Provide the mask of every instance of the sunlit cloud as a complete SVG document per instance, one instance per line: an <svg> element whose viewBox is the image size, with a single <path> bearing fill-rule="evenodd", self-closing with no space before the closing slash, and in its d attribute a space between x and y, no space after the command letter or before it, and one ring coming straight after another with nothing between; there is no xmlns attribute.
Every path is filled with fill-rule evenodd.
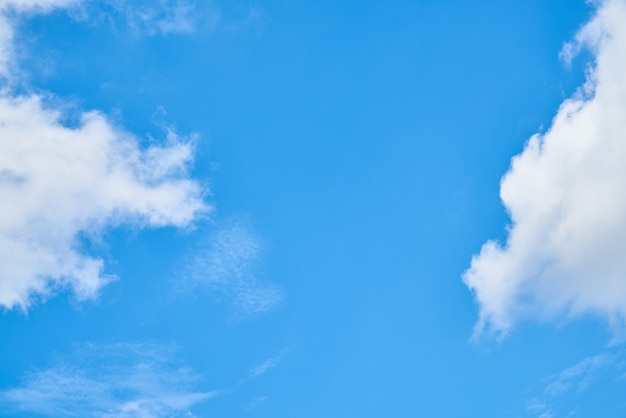
<svg viewBox="0 0 626 418"><path fill-rule="evenodd" d="M187 173L194 160L194 137L181 136L170 130L162 141L143 147L141 139L114 123L99 111L89 111L68 115L58 103L45 94L15 94L9 84L0 90L0 200L4 202L0 210L0 306L11 308L18 306L25 310L34 300L45 299L60 290L71 289L79 300L95 298L101 288L115 278L106 273L103 260L96 255L87 254L81 246L81 239L97 237L109 228L125 224L138 228L171 226L185 228L211 208L202 200L206 191ZM38 13L71 6L76 2L58 0L24 1L0 1L0 71L6 76L16 68L4 65L13 58L13 22L21 12Z"/></svg>
<svg viewBox="0 0 626 418"><path fill-rule="evenodd" d="M476 329L476 336L486 330L504 335L517 321L530 318L548 320L564 315L570 317L585 314L596 314L607 318L616 330L623 328L626 316L626 189L623 182L626 177L626 59L626 2L622 0L607 0L599 3L597 12L564 49L563 58L570 61L580 48L588 48L594 56L594 61L588 72L586 82L573 97L564 101L546 133L534 135L528 142L523 152L512 160L511 168L501 181L501 198L512 220L505 243L487 241L462 278L473 292L480 307L480 316Z"/></svg>

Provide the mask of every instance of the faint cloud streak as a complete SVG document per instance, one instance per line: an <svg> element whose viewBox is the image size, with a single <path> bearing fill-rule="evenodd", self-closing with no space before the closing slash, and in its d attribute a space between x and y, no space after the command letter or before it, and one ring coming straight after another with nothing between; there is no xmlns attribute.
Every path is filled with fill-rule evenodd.
<svg viewBox="0 0 626 418"><path fill-rule="evenodd" d="M284 298L283 291L278 287L270 283L260 280L257 273L264 247L260 238L241 222L231 222L209 236L205 244L201 245L188 259L183 270L183 286L188 287L205 289L225 297L234 308L236 313L245 317L255 316L269 311L276 307Z"/></svg>
<svg viewBox="0 0 626 418"><path fill-rule="evenodd" d="M249 372L249 378L254 379L259 377L265 374L272 369L278 366L285 354L287 350L283 350L281 353L262 362L253 368Z"/></svg>
<svg viewBox="0 0 626 418"><path fill-rule="evenodd" d="M614 386L624 381L624 371L626 367L623 350L618 347L585 358L573 365L566 368L560 372L543 379L536 394L527 402L526 411L529 415L540 418L581 416L579 410L584 402L592 402L591 408L597 411L599 416L603 415L601 401L596 406L593 401L594 396L589 396L588 392L592 391L598 387Z"/></svg>
<svg viewBox="0 0 626 418"><path fill-rule="evenodd" d="M193 416L190 409L195 405L218 395L220 391L205 391L194 389L200 384L200 378L193 370L179 365L173 359L171 350L158 346L123 344L100 346L86 346L77 351L70 359L59 360L49 368L32 372L25 376L22 386L0 391L0 403L5 411L31 413L52 417L133 418L151 418L184 416Z"/></svg>
<svg viewBox="0 0 626 418"><path fill-rule="evenodd" d="M106 0L99 2L90 1L86 0L80 8L75 8L71 14L78 20L88 21L92 24L110 23L114 29L128 29L132 34L150 36L159 35L166 36L172 34L188 34L200 29L210 31L214 30L220 19L220 11L211 0L204 2L193 0Z"/></svg>

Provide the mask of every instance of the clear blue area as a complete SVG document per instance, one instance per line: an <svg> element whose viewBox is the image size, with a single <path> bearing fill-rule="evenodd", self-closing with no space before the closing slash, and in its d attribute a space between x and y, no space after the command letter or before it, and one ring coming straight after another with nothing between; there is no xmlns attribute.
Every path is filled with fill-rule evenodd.
<svg viewBox="0 0 626 418"><path fill-rule="evenodd" d="M28 371L45 367L58 356L69 356L81 344L148 343L177 346L177 358L202 376L201 390L235 389L191 408L199 417L529 417L528 403L548 377L604 349L611 336L606 324L589 318L564 325L525 323L502 341L469 342L478 309L460 277L485 239L503 237L508 220L499 200L499 180L530 135L548 126L560 103L583 81L584 57L569 69L557 58L561 47L588 18L592 8L582 0L503 2L479 1L268 1L214 4L221 9L223 25L189 34L142 36L74 20L62 12L25 20L20 28L28 85L75 101L80 109L100 109L138 135L164 138L163 124L174 124L179 132L201 135L193 176L211 184L216 212L211 221L200 221L194 231L113 229L90 249L106 258L108 271L120 279L105 288L98 302L77 303L70 294L59 295L24 312L11 311L0 314L0 388L18 386ZM222 224L242 217L267 243L258 276L282 287L286 298L275 310L251 319L232 319L227 304L210 294L182 295L173 290L182 259ZM583 416L622 417L626 408L605 400L616 398L614 382L601 380L585 397L562 400ZM246 380L250 369L282 352L278 365L257 378ZM245 20L252 5L261 12L256 21ZM32 416L13 411L1 416Z"/></svg>

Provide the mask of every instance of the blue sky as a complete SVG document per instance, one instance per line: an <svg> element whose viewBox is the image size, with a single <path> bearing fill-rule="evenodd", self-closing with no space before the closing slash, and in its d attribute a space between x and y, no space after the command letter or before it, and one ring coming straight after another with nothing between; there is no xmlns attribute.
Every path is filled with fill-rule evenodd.
<svg viewBox="0 0 626 418"><path fill-rule="evenodd" d="M624 417L625 403L626 243L626 164L626 4L625 0L492 2L430 1L361 2L140 0L0 0L0 415L10 417L598 417Z"/></svg>

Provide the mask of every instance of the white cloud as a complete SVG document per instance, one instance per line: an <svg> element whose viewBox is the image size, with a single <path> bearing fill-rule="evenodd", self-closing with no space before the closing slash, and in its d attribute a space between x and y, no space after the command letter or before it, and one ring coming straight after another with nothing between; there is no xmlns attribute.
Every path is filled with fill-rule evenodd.
<svg viewBox="0 0 626 418"><path fill-rule="evenodd" d="M104 273L103 260L82 251L80 240L86 236L94 237L109 227L127 223L140 227L186 226L208 207L203 203L200 185L188 177L187 170L193 159L193 141L169 132L165 145L140 146L138 138L111 123L103 114L93 111L80 114L76 123L66 123L67 115L53 105L44 106L45 97L36 94L17 96L6 86L0 90L0 233L0 305L9 308L19 306L25 309L37 297L46 297L58 288L71 288L79 299L95 297L101 287L113 278ZM2 59L11 59L13 11L46 11L73 3L68 1L14 1L0 1L0 70L6 69Z"/></svg>
<svg viewBox="0 0 626 418"><path fill-rule="evenodd" d="M252 316L263 313L272 309L283 299L283 292L276 286L259 280L256 273L263 248L261 240L248 228L239 222L235 222L218 230L208 238L207 243L200 247L188 261L183 285L190 284L192 288L197 287L205 288L223 295L233 304L238 314Z"/></svg>
<svg viewBox="0 0 626 418"><path fill-rule="evenodd" d="M59 111L44 108L39 96L13 97L0 93L0 201L4 202L0 209L0 305L10 308L16 305L27 308L33 295L47 295L56 287L71 287L79 299L94 297L100 288L111 279L104 274L102 259L81 253L79 237L85 234L97 235L108 227L126 223L142 226L187 226L204 208L200 187L186 176L186 168L193 159L193 144L170 133L167 145L141 149L135 137L110 123L103 115L94 111L81 114L79 126L73 127L63 126Z"/></svg>
<svg viewBox="0 0 626 418"><path fill-rule="evenodd" d="M583 46L589 48L595 56L595 64L589 71L586 84L573 97L562 104L548 132L532 136L523 152L512 160L511 168L501 181L501 198L512 219L505 245L489 240L474 259L462 279L473 292L480 306L480 318L476 328L478 334L486 329L505 334L516 321L528 318L550 319L563 314L571 316L589 313L603 315L619 328L626 320L626 189L626 26L626 0L609 0L599 3L597 12L590 22L580 30L574 42L564 49L563 56L568 59Z"/></svg>
<svg viewBox="0 0 626 418"><path fill-rule="evenodd" d="M116 344L103 346L86 346L74 353L71 358L61 359L48 368L30 373L25 378L21 386L0 391L0 404L3 410L29 413L52 417L145 418L192 416L190 409L196 404L219 395L220 391L200 391L195 389L200 383L200 378L193 370L176 364L168 350L157 346Z"/></svg>

